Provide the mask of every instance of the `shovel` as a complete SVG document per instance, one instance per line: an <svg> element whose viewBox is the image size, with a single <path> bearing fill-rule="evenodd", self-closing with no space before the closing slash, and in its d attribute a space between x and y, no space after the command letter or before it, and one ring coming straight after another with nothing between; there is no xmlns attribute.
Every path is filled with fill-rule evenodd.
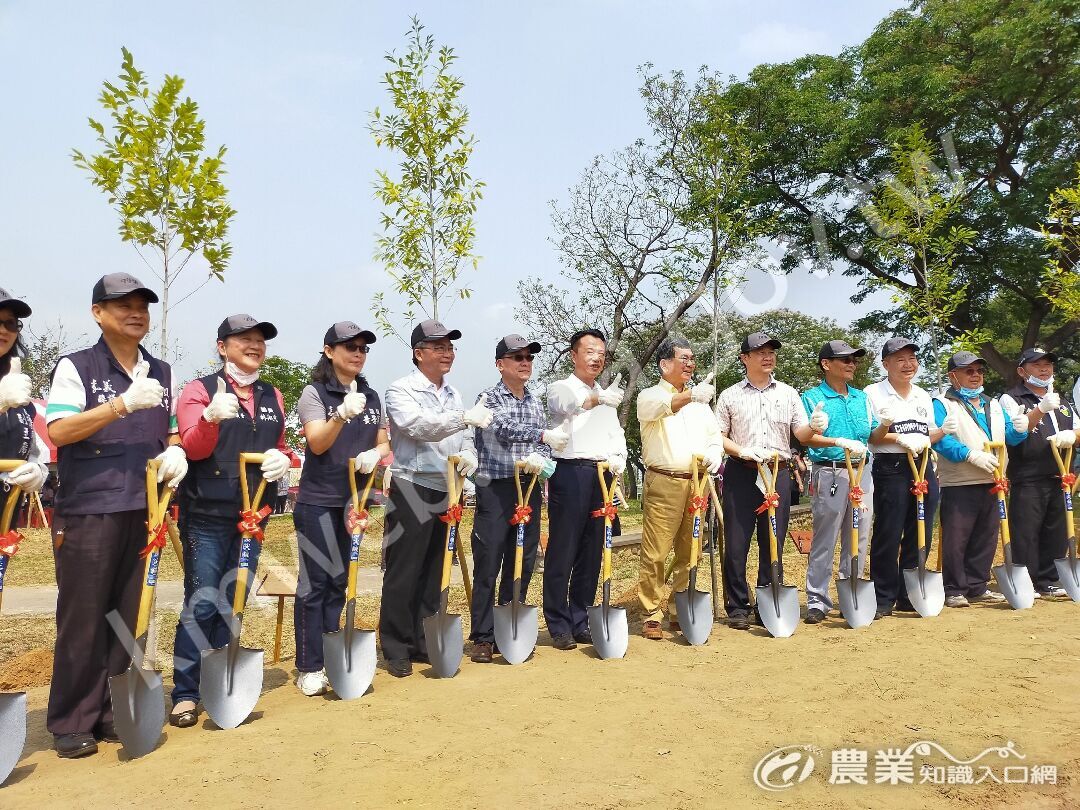
<svg viewBox="0 0 1080 810"><path fill-rule="evenodd" d="M437 613L422 620L428 655L436 675L443 678L452 677L457 673L463 654L464 644L461 615L448 613L448 604L452 559L455 553L458 525L461 519L462 507L459 501L463 492L463 481L457 470L458 456L449 456L447 463L447 477L448 511L439 518L447 524L446 541L442 566L440 604Z"/></svg>
<svg viewBox="0 0 1080 810"><path fill-rule="evenodd" d="M224 648L202 652L200 691L203 704L211 720L222 730L238 727L251 713L258 701L263 683L264 650L239 647L250 570L251 550L255 535L261 543L260 520L268 514L269 506L260 512L259 508L267 483L265 478L261 478L252 502L249 493L247 464L261 464L266 457L262 453L241 453L239 459L243 510L238 527L242 532L230 627L230 641Z"/></svg>
<svg viewBox="0 0 1080 810"><path fill-rule="evenodd" d="M515 464L515 482L517 493L517 508L510 522L516 526L513 595L510 605L496 605L494 609L494 632L499 651L509 664L521 664L532 654L538 635L538 612L537 607L524 604L521 600L521 581L525 527L532 517L529 501L537 479L537 473L532 474L527 488L523 494L520 473L524 463L518 460Z"/></svg>
<svg viewBox="0 0 1080 810"><path fill-rule="evenodd" d="M694 646L706 643L711 633L714 618L712 601L710 593L696 590L696 580L699 557L702 516L710 504L704 493L709 477L708 471L701 468L703 458L699 455L695 455L692 464L692 494L689 510L693 517L693 525L688 576L688 585L686 590L676 592L674 596L677 614L682 632L689 643Z"/></svg>
<svg viewBox="0 0 1080 810"><path fill-rule="evenodd" d="M140 757L154 750L160 739L166 716L161 672L143 668L161 550L165 547L167 539L167 509L173 491L165 486L159 494L157 476L160 462L154 459L147 463L146 478L148 518L148 543L142 553L146 560L135 632L135 644L131 662L126 672L109 678L109 683L116 731L128 756L132 758Z"/></svg>
<svg viewBox="0 0 1080 810"><path fill-rule="evenodd" d="M1000 534L1005 564L993 567L993 572L1000 590L1012 608L1017 610L1030 608L1034 605L1035 593L1030 574L1026 566L1014 564L1011 551L1011 539L1009 530L1006 497L1009 485L1004 473L1005 444L1000 442L985 442L984 447L987 452L993 452L997 461L997 467L994 475L995 483L990 491L997 494L1000 525Z"/></svg>
<svg viewBox="0 0 1080 810"><path fill-rule="evenodd" d="M616 487L614 479L611 486L607 485L604 474L608 467L607 462L598 462L597 470L603 502L601 509L594 511L591 516L604 518L604 539L602 569L603 584L601 605L587 608L588 622L594 648L601 659L623 658L628 645L628 626L625 608L618 608L610 606L611 576L612 523L616 513L613 497Z"/></svg>
<svg viewBox="0 0 1080 810"><path fill-rule="evenodd" d="M865 466L866 454L860 458L857 469L853 468L850 451L845 450L845 462L848 473L852 520L851 529L851 543L848 575L846 579L838 577L836 581L836 587L842 615L853 630L870 625L874 620L877 608L875 584L870 580L861 577L862 570L858 552L860 515L863 494L860 485Z"/></svg>
<svg viewBox="0 0 1080 810"><path fill-rule="evenodd" d="M912 492L916 495L917 519L918 569L904 569L903 573L906 591L909 601L919 615L923 617L935 617L943 610L945 597L942 573L926 570L925 530L925 510L924 499L928 489L925 474L931 450L925 449L918 466L911 452L906 454L913 476Z"/></svg>
<svg viewBox="0 0 1080 810"><path fill-rule="evenodd" d="M780 574L775 511L780 499L776 490L779 461L779 455L774 453L770 464L758 463L758 469L766 489L765 499L758 512L767 510L771 569L771 581L769 585L756 587L756 603L758 615L772 637L781 638L790 637L798 626L800 611L797 587L783 585Z"/></svg>
<svg viewBox="0 0 1080 810"><path fill-rule="evenodd" d="M25 692L0 693L0 785L4 782L17 763L23 751L26 736L27 700ZM16 554L24 535L11 528L12 519L22 491L16 487L11 487L0 518L0 602L2 602L4 577L10 558ZM0 472L11 472L24 464L24 460L0 460Z"/></svg>
<svg viewBox="0 0 1080 810"><path fill-rule="evenodd" d="M722 509L712 475L707 477L707 483L711 501L713 505L709 554L710 558L711 593L714 608L713 615L714 622L719 618L718 613L719 606L716 564L716 558L719 553L722 557L722 546L724 529Z"/></svg>
<svg viewBox="0 0 1080 810"><path fill-rule="evenodd" d="M348 471L352 504L346 521L351 537L344 628L323 634L324 667L333 691L344 701L362 697L371 685L377 664L375 631L354 629L359 550L369 517L365 507L375 479L376 468L371 469L361 499L357 494L355 459L349 458Z"/></svg>
<svg viewBox="0 0 1080 810"><path fill-rule="evenodd" d="M1080 562L1077 557L1077 545L1071 493L1076 477L1071 471L1073 452L1073 447L1069 445L1063 459L1058 447L1051 442L1051 448L1061 475L1061 485L1065 503L1068 552L1066 558L1054 560L1060 585L1074 602L1080 602Z"/></svg>

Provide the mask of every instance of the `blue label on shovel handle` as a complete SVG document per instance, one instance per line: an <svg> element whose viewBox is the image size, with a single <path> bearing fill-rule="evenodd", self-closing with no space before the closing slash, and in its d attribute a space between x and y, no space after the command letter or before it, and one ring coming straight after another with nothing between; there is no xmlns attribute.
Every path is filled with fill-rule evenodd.
<svg viewBox="0 0 1080 810"><path fill-rule="evenodd" d="M525 527L523 523L519 523L517 527L516 536L516 546L519 548L523 548L525 533Z"/></svg>
<svg viewBox="0 0 1080 810"><path fill-rule="evenodd" d="M998 504L999 518L1002 522L1006 520L1006 508L1005 503L1003 499L999 499Z"/></svg>
<svg viewBox="0 0 1080 810"><path fill-rule="evenodd" d="M451 553L455 550L456 546L457 527L456 525L452 525L450 530L448 544L448 549Z"/></svg>
<svg viewBox="0 0 1080 810"><path fill-rule="evenodd" d="M1072 511L1072 502L1071 495L1067 490L1064 495L1065 501L1065 507L1068 511Z"/></svg>
<svg viewBox="0 0 1080 810"><path fill-rule="evenodd" d="M853 528L858 529L859 527L859 511L860 511L858 507L852 507L852 522Z"/></svg>
<svg viewBox="0 0 1080 810"><path fill-rule="evenodd" d="M769 517L774 536L778 534L778 530L775 515Z"/></svg>
<svg viewBox="0 0 1080 810"><path fill-rule="evenodd" d="M154 551L151 556L146 578L146 587L155 587L158 575L160 557L160 553L158 551Z"/></svg>
<svg viewBox="0 0 1080 810"><path fill-rule="evenodd" d="M917 504L917 519L920 521L925 521L925 512L924 503L920 501Z"/></svg>
<svg viewBox="0 0 1080 810"><path fill-rule="evenodd" d="M610 525L605 527L605 539L604 543L606 549L611 549L612 545L612 529Z"/></svg>
<svg viewBox="0 0 1080 810"><path fill-rule="evenodd" d="M700 535L700 526L701 520L699 515L695 515L694 519L693 530L693 538L698 538Z"/></svg>
<svg viewBox="0 0 1080 810"><path fill-rule="evenodd" d="M350 562L354 562L358 561L360 545L361 543L361 533L351 535Z"/></svg>
<svg viewBox="0 0 1080 810"><path fill-rule="evenodd" d="M238 567L244 568L248 568L250 562L252 538L245 536L242 540L238 563Z"/></svg>
<svg viewBox="0 0 1080 810"><path fill-rule="evenodd" d="M0 555L0 593L3 589L4 576L6 571L7 564L9 559L7 555Z"/></svg>

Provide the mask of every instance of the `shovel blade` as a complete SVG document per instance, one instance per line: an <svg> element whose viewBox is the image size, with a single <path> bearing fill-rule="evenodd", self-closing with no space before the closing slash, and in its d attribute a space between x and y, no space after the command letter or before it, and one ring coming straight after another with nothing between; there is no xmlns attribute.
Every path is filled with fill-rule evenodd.
<svg viewBox="0 0 1080 810"><path fill-rule="evenodd" d="M1011 565L1004 564L992 567L993 572L1000 590L1012 608L1018 610L1030 608L1034 605L1035 593L1033 584L1026 566L1013 564Z"/></svg>
<svg viewBox="0 0 1080 810"><path fill-rule="evenodd" d="M160 672L148 670L140 670L130 665L128 670L119 675L110 677L109 682L116 731L128 756L135 758L146 755L156 748L161 738L166 716L162 679Z"/></svg>
<svg viewBox="0 0 1080 810"><path fill-rule="evenodd" d="M461 616L441 611L422 620L428 656L437 677L444 678L452 677L458 672L463 654L464 643Z"/></svg>
<svg viewBox="0 0 1080 810"><path fill-rule="evenodd" d="M854 582L854 595L852 591L852 581L848 578L837 578L836 583L838 599L843 617L854 630L870 625L874 620L877 608L876 591L874 584L871 580L857 577Z"/></svg>
<svg viewBox="0 0 1080 810"><path fill-rule="evenodd" d="M363 696L371 685L375 673L377 660L375 631L353 630L350 644L346 647L346 633L343 629L323 634L324 665L326 674L335 694L343 700L351 700Z"/></svg>
<svg viewBox="0 0 1080 810"><path fill-rule="evenodd" d="M712 630L713 622L713 606L711 593L687 589L689 590L676 592L674 596L677 614L683 635L690 645L696 646L704 644L708 641Z"/></svg>
<svg viewBox="0 0 1080 810"><path fill-rule="evenodd" d="M772 585L756 586L757 604L758 614L769 633L776 638L787 638L793 634L799 623L800 611L798 591L796 587L783 585L777 587L775 600Z"/></svg>
<svg viewBox="0 0 1080 810"><path fill-rule="evenodd" d="M200 688L202 702L211 720L221 729L231 729L240 725L250 715L258 701L263 683L264 650L237 648L229 691L229 647L225 646L219 649L204 651L202 657Z"/></svg>
<svg viewBox="0 0 1080 810"><path fill-rule="evenodd" d="M1075 602L1080 602L1080 559L1073 556L1055 560L1060 586L1065 590L1070 598Z"/></svg>
<svg viewBox="0 0 1080 810"><path fill-rule="evenodd" d="M25 691L12 693L0 693L0 785L4 782L16 765L23 752L26 736L27 700Z"/></svg>
<svg viewBox="0 0 1080 810"><path fill-rule="evenodd" d="M516 665L525 662L534 650L538 635L538 611L537 607L519 603L516 607L516 627L514 622L515 616L515 607L512 603L505 605L497 605L494 609L494 633L499 652L509 664Z"/></svg>
<svg viewBox="0 0 1080 810"><path fill-rule="evenodd" d="M594 648L601 659L612 659L624 657L628 646L628 623L625 609L608 606L598 605L587 609L589 627Z"/></svg>
<svg viewBox="0 0 1080 810"><path fill-rule="evenodd" d="M940 614L944 606L945 597L942 573L924 570L920 586L919 569L904 569L903 573L907 596L912 606L919 615L926 618L934 617Z"/></svg>

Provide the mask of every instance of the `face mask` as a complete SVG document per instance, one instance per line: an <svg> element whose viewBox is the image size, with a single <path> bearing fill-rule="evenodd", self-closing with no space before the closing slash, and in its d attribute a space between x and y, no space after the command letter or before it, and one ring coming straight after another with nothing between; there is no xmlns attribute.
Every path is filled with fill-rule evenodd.
<svg viewBox="0 0 1080 810"><path fill-rule="evenodd" d="M1029 376L1026 381L1029 385L1044 389L1048 389L1053 382L1053 376L1046 380L1041 379L1033 376Z"/></svg>
<svg viewBox="0 0 1080 810"><path fill-rule="evenodd" d="M247 373L240 371L236 365L230 361L225 362L225 373L237 383L243 386L249 386L259 379L259 371L257 370L251 373Z"/></svg>
<svg viewBox="0 0 1080 810"><path fill-rule="evenodd" d="M964 398L971 399L980 395L984 391L984 386L980 386L974 389L961 387L957 388L958 393Z"/></svg>

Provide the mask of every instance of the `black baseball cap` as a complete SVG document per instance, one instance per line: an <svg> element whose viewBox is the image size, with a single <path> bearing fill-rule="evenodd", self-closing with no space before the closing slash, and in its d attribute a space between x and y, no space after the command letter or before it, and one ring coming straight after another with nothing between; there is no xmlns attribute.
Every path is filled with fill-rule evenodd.
<svg viewBox="0 0 1080 810"><path fill-rule="evenodd" d="M112 273L101 277L94 285L92 296L92 305L108 300L118 299L133 293L140 293L151 303L158 303L159 299L154 291L146 287L135 277L127 273Z"/></svg>
<svg viewBox="0 0 1080 810"><path fill-rule="evenodd" d="M539 353L542 349L542 345L538 342L529 340L517 334L511 334L505 336L497 342L495 353L495 359L499 359L511 353L518 351L522 349L526 349L533 354Z"/></svg>
<svg viewBox="0 0 1080 810"><path fill-rule="evenodd" d="M1057 357L1052 353L1046 351L1039 347L1033 347L1024 350L1021 354L1017 364L1019 366L1023 366L1027 363L1041 359L1046 359L1053 363L1057 363Z"/></svg>
<svg viewBox="0 0 1080 810"><path fill-rule="evenodd" d="M764 332L756 332L747 335L743 340L741 346L740 353L745 354L758 349L768 346L778 350L782 347L782 343Z"/></svg>
<svg viewBox="0 0 1080 810"><path fill-rule="evenodd" d="M32 312L31 307L25 302L20 299L15 298L3 288L0 288L0 308L7 308L11 310L17 318L28 317Z"/></svg>
<svg viewBox="0 0 1080 810"><path fill-rule="evenodd" d="M849 345L845 340L830 340L823 344L819 352L819 360L852 357L860 358L868 354L865 348L855 348Z"/></svg>
<svg viewBox="0 0 1080 810"><path fill-rule="evenodd" d="M411 346L414 348L422 343L447 338L451 340L455 340L460 339L462 333L458 330L449 330L441 322L434 320L425 320L416 326L411 333Z"/></svg>
<svg viewBox="0 0 1080 810"><path fill-rule="evenodd" d="M606 336L603 331L597 328L587 328L574 332L569 339L569 345L572 349L579 340L586 336L592 336L597 338L606 343Z"/></svg>
<svg viewBox="0 0 1080 810"><path fill-rule="evenodd" d="M896 336L886 341L881 350L881 358L884 359L890 355L909 348L916 352L919 350L919 346L907 338Z"/></svg>
<svg viewBox="0 0 1080 810"><path fill-rule="evenodd" d="M361 337L368 346L376 342L376 336L369 330L365 330L350 320L334 323L326 332L324 338L324 345L332 346L337 344L344 343L356 337Z"/></svg>
<svg viewBox="0 0 1080 810"><path fill-rule="evenodd" d="M986 361L982 358L969 351L960 351L951 356L947 364L947 370L950 371L960 368L965 368L977 362L986 365Z"/></svg>
<svg viewBox="0 0 1080 810"><path fill-rule="evenodd" d="M257 328L261 331L265 340L271 340L277 336L279 330L271 323L258 321L249 314L237 314L228 317L220 324L217 334L217 339L222 340L226 337Z"/></svg>

